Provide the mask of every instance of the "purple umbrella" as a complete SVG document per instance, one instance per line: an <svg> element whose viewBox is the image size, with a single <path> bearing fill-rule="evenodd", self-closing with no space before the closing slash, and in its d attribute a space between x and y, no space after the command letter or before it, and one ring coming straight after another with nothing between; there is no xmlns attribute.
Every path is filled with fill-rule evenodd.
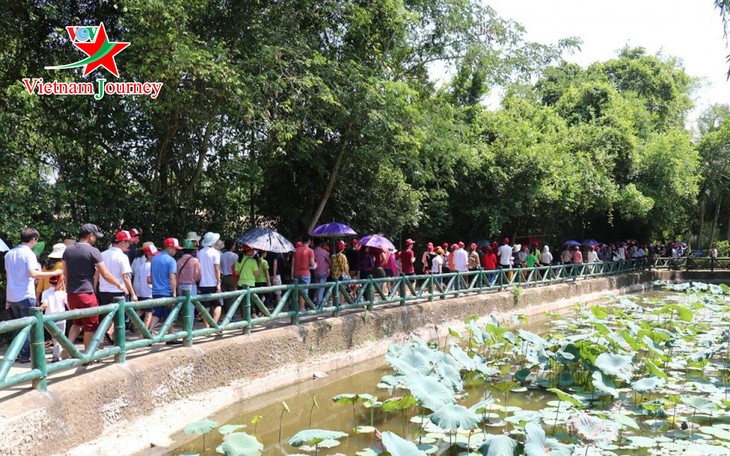
<svg viewBox="0 0 730 456"><path fill-rule="evenodd" d="M586 239L588 240L584 240L582 245L586 247L593 247L598 246L601 244L599 242L593 239Z"/></svg>
<svg viewBox="0 0 730 456"><path fill-rule="evenodd" d="M382 236L374 235L365 236L359 240L358 244L362 246L371 247L383 250L395 250L395 247L390 240Z"/></svg>
<svg viewBox="0 0 730 456"><path fill-rule="evenodd" d="M347 225L339 223L334 222L328 223L318 226L310 233L312 236L327 237L339 237L354 236L357 234L352 228Z"/></svg>
<svg viewBox="0 0 730 456"><path fill-rule="evenodd" d="M568 240L561 245L566 246L581 246L581 243L578 242L574 240Z"/></svg>

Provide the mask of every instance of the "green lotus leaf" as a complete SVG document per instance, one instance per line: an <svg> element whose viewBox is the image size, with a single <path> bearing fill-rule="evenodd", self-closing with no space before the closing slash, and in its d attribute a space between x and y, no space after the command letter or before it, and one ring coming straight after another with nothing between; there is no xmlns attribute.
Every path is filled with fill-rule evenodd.
<svg viewBox="0 0 730 456"><path fill-rule="evenodd" d="M699 428L699 432L710 435L717 438L724 440L730 440L730 431L721 428L717 426L704 426Z"/></svg>
<svg viewBox="0 0 730 456"><path fill-rule="evenodd" d="M382 405L383 411L387 412L391 412L397 410L408 409L418 404L418 401L412 395L406 395L408 396L390 398L385 400Z"/></svg>
<svg viewBox="0 0 730 456"><path fill-rule="evenodd" d="M386 431L387 432L382 432L382 443L385 448L390 454L392 456L421 456L426 455L425 451L419 450L415 444L402 438L395 433Z"/></svg>
<svg viewBox="0 0 730 456"><path fill-rule="evenodd" d="M316 447L321 448L333 448L340 445L342 443L337 440L333 439L326 439L316 444Z"/></svg>
<svg viewBox="0 0 730 456"><path fill-rule="evenodd" d="M524 452L525 456L570 456L572 453L572 447L564 444L553 438L546 438L545 432L539 424L531 422L525 425L526 437L524 448Z"/></svg>
<svg viewBox="0 0 730 456"><path fill-rule="evenodd" d="M536 334L532 333L532 332L521 329L519 329L518 332L519 337L525 341L530 343L538 347L543 349L549 346L549 343L544 339Z"/></svg>
<svg viewBox="0 0 730 456"><path fill-rule="evenodd" d="M633 446L641 448L651 448L656 447L658 443L656 439L647 437L639 436L628 436L628 442Z"/></svg>
<svg viewBox="0 0 730 456"><path fill-rule="evenodd" d="M612 396L617 399L619 396L619 392L611 381L603 376L600 371L595 371L592 375L592 383L595 389L605 394L608 394Z"/></svg>
<svg viewBox="0 0 730 456"><path fill-rule="evenodd" d="M706 398L698 396L681 396L680 398L681 402L688 406L701 411L710 413L716 411L718 407L716 403Z"/></svg>
<svg viewBox="0 0 730 456"><path fill-rule="evenodd" d="M294 447L299 447L303 445L316 445L325 440L332 439L336 440L347 436L348 434L343 432L317 429L312 429L308 430L304 430L300 431L291 438L288 443Z"/></svg>
<svg viewBox="0 0 730 456"><path fill-rule="evenodd" d="M450 404L455 402L455 396L453 390L449 389L435 378L433 377L421 375L409 375L405 377L405 384L413 396L418 400L420 404L432 411L436 411L445 405Z"/></svg>
<svg viewBox="0 0 730 456"><path fill-rule="evenodd" d="M595 366L603 372L603 374L615 376L623 381L630 382L634 371L633 357L631 356L612 353L601 353L596 359Z"/></svg>
<svg viewBox="0 0 730 456"><path fill-rule="evenodd" d="M514 456L517 446L517 442L511 438L505 435L498 435L485 442L485 444L480 447L479 451L485 456Z"/></svg>
<svg viewBox="0 0 730 456"><path fill-rule="evenodd" d="M558 396L561 401L569 402L576 407L580 409L586 408L584 402L578 397L565 392L557 388L550 388L546 391L552 392Z"/></svg>
<svg viewBox="0 0 730 456"><path fill-rule="evenodd" d="M487 398L471 406L469 410L475 413L480 414L484 413L491 410L491 407L494 403L494 399L491 397L487 397Z"/></svg>
<svg viewBox="0 0 730 456"><path fill-rule="evenodd" d="M459 428L468 430L474 428L480 420L479 416L472 411L461 405L455 404L447 404L429 416L430 420L442 429L454 430Z"/></svg>
<svg viewBox="0 0 730 456"><path fill-rule="evenodd" d="M189 424L184 427L184 433L187 435L194 434L203 435L208 433L219 426L217 422L211 420L206 418L202 420L194 422Z"/></svg>
<svg viewBox="0 0 730 456"><path fill-rule="evenodd" d="M623 414L615 413L610 415L611 420L613 420L617 424L622 427L628 427L637 430L641 429L638 424L635 420L628 416Z"/></svg>
<svg viewBox="0 0 730 456"><path fill-rule="evenodd" d="M631 384L631 388L635 391L640 393L644 393L650 391L654 391L661 387L665 384L664 380L654 376L646 377L636 381Z"/></svg>
<svg viewBox="0 0 730 456"><path fill-rule="evenodd" d="M669 378L665 371L660 368L650 360L646 358L645 365L650 373L663 380L667 382Z"/></svg>
<svg viewBox="0 0 730 456"><path fill-rule="evenodd" d="M337 395L332 398L333 401L339 404L353 404L357 403L359 398L357 394L347 393Z"/></svg>
<svg viewBox="0 0 730 456"><path fill-rule="evenodd" d="M235 432L240 429L246 428L246 425L240 424L241 425L231 424L229 425L224 425L219 428L218 427L218 432L222 435L226 435Z"/></svg>
<svg viewBox="0 0 730 456"><path fill-rule="evenodd" d="M235 432L226 435L223 443L216 448L216 452L228 456L259 456L263 450L263 444L254 437L246 433L241 433Z"/></svg>

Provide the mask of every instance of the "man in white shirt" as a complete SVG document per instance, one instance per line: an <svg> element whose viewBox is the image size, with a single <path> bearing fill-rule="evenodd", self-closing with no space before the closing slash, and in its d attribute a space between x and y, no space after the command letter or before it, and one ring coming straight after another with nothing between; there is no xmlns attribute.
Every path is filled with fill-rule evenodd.
<svg viewBox="0 0 730 456"><path fill-rule="evenodd" d="M201 277L198 288L200 294L221 293L221 253L212 246L217 243L220 238L219 233L206 232L201 243L203 247L198 253L196 257L200 263L201 273ZM221 316L221 311L222 301L219 299L215 300L203 301L202 303L209 311L213 320L217 323ZM206 327L209 325L204 321Z"/></svg>
<svg viewBox="0 0 730 456"><path fill-rule="evenodd" d="M26 227L20 232L21 243L6 254L5 259L5 266L7 281L7 289L6 300L14 319L29 316L29 308L36 306L35 279L45 277L50 277L62 275L64 270L58 270L46 272L41 272L36 256L32 249L37 244L39 237L39 232L35 229ZM30 341L27 336L18 358L19 363L30 363Z"/></svg>
<svg viewBox="0 0 730 456"><path fill-rule="evenodd" d="M508 269L511 267L512 255L512 247L510 247L508 238L503 238L503 244L499 248L497 254L499 258L499 264L500 268L504 268Z"/></svg>
<svg viewBox="0 0 730 456"><path fill-rule="evenodd" d="M468 272L468 254L464 248L464 243L459 241L458 247L453 253L454 256L453 261L456 271L463 273Z"/></svg>
<svg viewBox="0 0 730 456"><path fill-rule="evenodd" d="M137 301L137 297L133 287L131 277L132 271L129 259L125 252L129 248L132 238L129 231L123 230L115 233L115 238L110 247L101 254L103 261L112 277L119 283L123 283L129 293L129 297L131 301ZM116 297L125 297L125 293L97 273L95 278L98 282L99 296L99 305L105 305L114 303ZM113 343L114 325L111 325L107 333L107 342Z"/></svg>

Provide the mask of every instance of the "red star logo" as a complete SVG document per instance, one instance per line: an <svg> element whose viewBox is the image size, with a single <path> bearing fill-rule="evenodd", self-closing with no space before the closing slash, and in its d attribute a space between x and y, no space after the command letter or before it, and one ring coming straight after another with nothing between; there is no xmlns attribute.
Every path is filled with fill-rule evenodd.
<svg viewBox="0 0 730 456"><path fill-rule="evenodd" d="M103 22L101 22L99 26L93 42L78 42L74 41L75 32L73 27L66 27L74 45L94 60L87 62L84 68L83 76L86 76L94 70L100 67L105 68L115 76L119 78L119 74L114 57L128 46L130 42L109 42Z"/></svg>

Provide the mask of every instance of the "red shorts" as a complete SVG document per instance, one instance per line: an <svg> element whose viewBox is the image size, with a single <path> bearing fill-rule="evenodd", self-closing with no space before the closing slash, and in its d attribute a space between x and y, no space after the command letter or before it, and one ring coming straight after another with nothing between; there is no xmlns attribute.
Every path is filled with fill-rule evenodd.
<svg viewBox="0 0 730 456"><path fill-rule="evenodd" d="M98 302L95 294L93 293L69 293L67 297L67 302L69 310L98 307ZM99 325L99 319L98 315L95 315L72 320L72 325L82 326L85 332L95 332Z"/></svg>

